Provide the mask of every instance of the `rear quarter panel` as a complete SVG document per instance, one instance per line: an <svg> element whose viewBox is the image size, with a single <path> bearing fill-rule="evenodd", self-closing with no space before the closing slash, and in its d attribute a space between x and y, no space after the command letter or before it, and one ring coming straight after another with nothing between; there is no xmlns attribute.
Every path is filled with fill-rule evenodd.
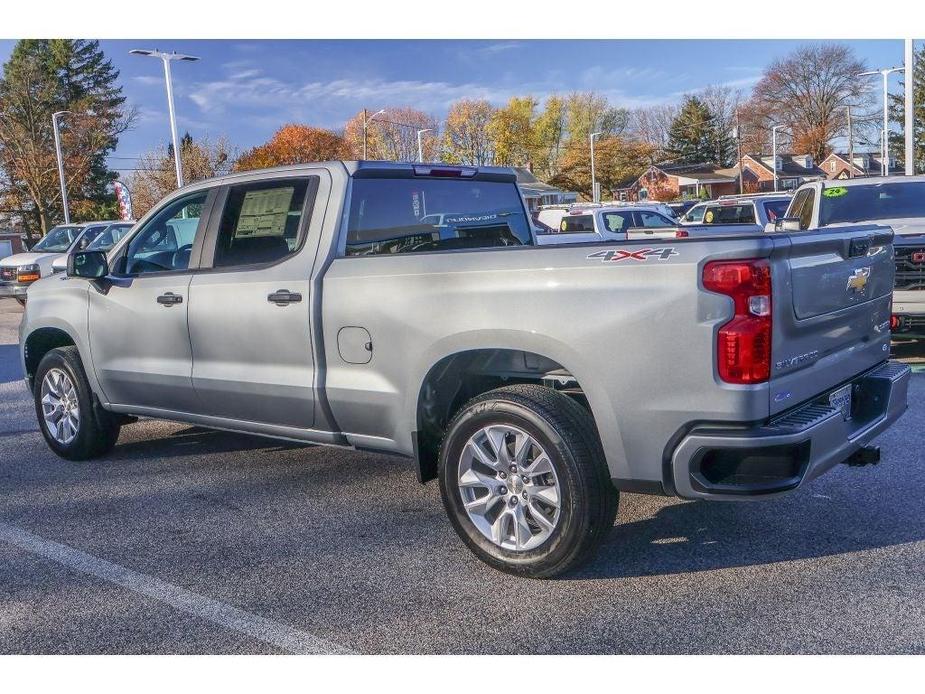
<svg viewBox="0 0 925 694"><path fill-rule="evenodd" d="M714 332L732 313L728 297L698 291L702 266L708 259L766 257L774 245L769 238L726 239L721 245L687 239L668 244L620 243L340 258L333 261L323 279L323 336L327 360L326 389L336 421L355 443L411 455L411 432L416 429L417 399L426 374L441 358L466 350L488 348L527 350L557 361L577 378L590 402L614 478L661 481L664 449L681 427L693 420L754 421L768 417L768 386L733 386L720 383L716 375ZM369 331L374 349L368 364L347 364L338 356L337 333L343 326L362 326ZM648 250L669 251L664 257L638 254ZM637 258L624 256L621 251L636 252Z"/></svg>

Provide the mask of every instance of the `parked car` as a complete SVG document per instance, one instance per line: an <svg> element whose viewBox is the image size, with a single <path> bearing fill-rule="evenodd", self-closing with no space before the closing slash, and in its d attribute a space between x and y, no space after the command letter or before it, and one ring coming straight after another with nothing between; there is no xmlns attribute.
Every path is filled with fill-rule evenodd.
<svg viewBox="0 0 925 694"><path fill-rule="evenodd" d="M717 200L700 203L691 209L680 221L681 225L705 227L713 225L747 225L755 227L754 231L773 231L776 220L784 215L792 197L789 193L777 193L773 194L759 194L722 196ZM715 229L705 229L702 233L730 233L732 230L730 226L726 226L725 230ZM739 230L731 233L742 233Z"/></svg>
<svg viewBox="0 0 925 694"><path fill-rule="evenodd" d="M14 254L0 260L0 296L10 296L16 298L21 304L25 304L28 287L37 280L53 273L52 266L54 259L68 250L83 231L83 225L75 224L73 225L60 225L53 228L27 252Z"/></svg>
<svg viewBox="0 0 925 694"><path fill-rule="evenodd" d="M894 176L808 183L797 189L784 219L778 220L778 229L789 231L844 228L860 223L888 224L897 235L894 241L895 263L895 283L891 321L894 336L901 339L925 339L925 176Z"/></svg>
<svg viewBox="0 0 925 694"><path fill-rule="evenodd" d="M133 416L158 417L227 430L401 455L413 460L420 481L438 479L444 506L460 539L485 562L503 571L540 578L563 573L591 555L613 527L619 490L674 495L689 499L756 499L790 491L841 462L872 462L878 453L868 444L905 410L910 367L888 360L892 252L889 228L857 225L833 234L788 234L536 247L513 170L372 162L334 162L239 173L190 185L163 199L107 253L86 250L73 253L66 276L49 276L34 283L20 329L21 359L42 434L53 452L70 460L105 455ZM445 215L442 230L420 221L425 211ZM601 345L619 343L620 359ZM389 533L370 519L371 532Z"/></svg>
<svg viewBox="0 0 925 694"><path fill-rule="evenodd" d="M77 250L91 249L98 250L107 250L112 247L119 238L129 229L133 226L134 222L101 222L97 223L87 223L82 234L78 236L66 252L53 260L52 269L54 273L66 271L69 254Z"/></svg>
<svg viewBox="0 0 925 694"><path fill-rule="evenodd" d="M600 205L592 207L573 207L560 220L557 230L553 233L536 234L537 244L544 245L626 240L628 231L636 227L652 230L670 230L670 236L675 238L678 222L656 210L655 206L634 205L630 206L621 205L617 206Z"/></svg>

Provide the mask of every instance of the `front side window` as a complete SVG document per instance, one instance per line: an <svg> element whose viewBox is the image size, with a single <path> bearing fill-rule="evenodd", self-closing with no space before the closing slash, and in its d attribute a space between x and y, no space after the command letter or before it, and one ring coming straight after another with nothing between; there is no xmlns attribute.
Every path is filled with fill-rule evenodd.
<svg viewBox="0 0 925 694"><path fill-rule="evenodd" d="M88 248L91 242L95 240L106 228L106 225L95 225L86 228L80 237L77 242L76 250L84 250Z"/></svg>
<svg viewBox="0 0 925 694"><path fill-rule="evenodd" d="M58 226L49 231L48 234L35 244L32 250L53 253L63 253L67 251L79 232L79 227L69 226Z"/></svg>
<svg viewBox="0 0 925 694"><path fill-rule="evenodd" d="M188 269L192 248L196 238L201 215L209 192L204 191L173 201L156 213L130 241L122 265L126 274L135 275L156 272L181 271Z"/></svg>
<svg viewBox="0 0 925 694"><path fill-rule="evenodd" d="M514 182L424 178L359 178L352 181L346 250L346 255L373 255L527 245L532 244L530 226L518 188Z"/></svg>
<svg viewBox="0 0 925 694"><path fill-rule="evenodd" d="M690 222L699 223L703 221L707 206L698 204L689 210L683 218L685 222Z"/></svg>
<svg viewBox="0 0 925 694"><path fill-rule="evenodd" d="M218 232L213 267L233 267L277 262L296 252L300 246L300 232L310 178L302 178L265 182L235 186L230 189Z"/></svg>

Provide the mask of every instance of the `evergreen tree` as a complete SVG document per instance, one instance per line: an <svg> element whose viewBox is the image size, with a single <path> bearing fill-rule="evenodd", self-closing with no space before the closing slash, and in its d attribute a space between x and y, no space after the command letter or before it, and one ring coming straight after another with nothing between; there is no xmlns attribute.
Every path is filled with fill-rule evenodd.
<svg viewBox="0 0 925 694"><path fill-rule="evenodd" d="M702 100L695 96L687 96L670 127L669 135L668 152L678 163L693 163L712 162L722 165L727 164L734 155L734 144L731 137L718 122L718 120Z"/></svg>
<svg viewBox="0 0 925 694"><path fill-rule="evenodd" d="M913 75L913 116L914 120L913 141L914 169L916 174L925 173L925 44L917 52L915 56ZM904 161L905 135L905 111L904 82L902 82L903 91L896 94L891 94L889 98L889 119L899 124L899 131L890 133L890 151L898 161Z"/></svg>
<svg viewBox="0 0 925 694"><path fill-rule="evenodd" d="M44 233L63 217L57 170L51 114L61 111L71 112L59 118L69 204L73 219L98 218L113 214L116 202L106 188L117 176L106 164L106 158L116 147L119 135L132 123L133 113L124 108L125 99L117 82L119 73L101 51L97 41L55 39L46 41L29 39L16 44L0 78L0 162L12 196L25 201L26 225L30 232Z"/></svg>

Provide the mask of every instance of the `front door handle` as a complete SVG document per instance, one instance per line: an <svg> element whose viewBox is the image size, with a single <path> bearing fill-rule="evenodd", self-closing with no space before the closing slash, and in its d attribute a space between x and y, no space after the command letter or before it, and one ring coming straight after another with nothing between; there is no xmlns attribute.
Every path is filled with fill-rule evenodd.
<svg viewBox="0 0 925 694"><path fill-rule="evenodd" d="M277 305L278 306L284 306L291 303L297 303L302 301L302 295L299 293L290 292L284 288L268 295L268 301Z"/></svg>
<svg viewBox="0 0 925 694"><path fill-rule="evenodd" d="M176 295L170 292L164 294L157 297L157 302L162 305L169 307L183 302L183 297L180 295Z"/></svg>

